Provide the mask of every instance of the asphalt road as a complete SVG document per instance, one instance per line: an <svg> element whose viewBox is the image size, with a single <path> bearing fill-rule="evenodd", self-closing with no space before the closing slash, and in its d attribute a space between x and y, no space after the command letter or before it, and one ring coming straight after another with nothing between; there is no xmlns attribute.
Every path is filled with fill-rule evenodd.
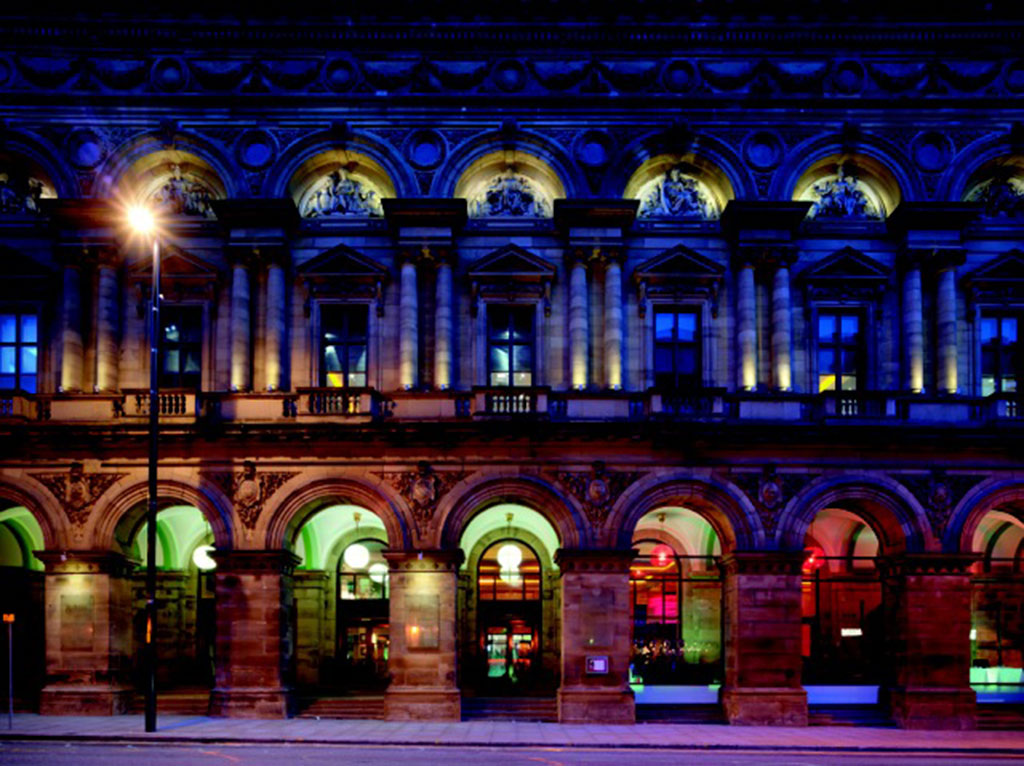
<svg viewBox="0 0 1024 766"><path fill-rule="evenodd" d="M481 766L500 763L515 766L628 766L649 764L653 766L756 766L879 766L883 764L906 766L988 766L1024 763L1024 755L938 756L934 754L848 754L801 752L750 752L528 748L474 748L399 746L261 745L149 745L30 742L0 742L0 763L4 766L116 766L121 763L136 766L300 766L306 764L330 764L334 766Z"/></svg>

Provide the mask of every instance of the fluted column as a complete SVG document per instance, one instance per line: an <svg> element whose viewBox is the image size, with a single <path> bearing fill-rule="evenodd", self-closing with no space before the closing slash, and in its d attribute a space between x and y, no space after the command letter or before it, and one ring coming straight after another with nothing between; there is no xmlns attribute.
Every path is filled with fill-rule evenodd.
<svg viewBox="0 0 1024 766"><path fill-rule="evenodd" d="M738 339L740 360L740 385L743 390L754 390L757 385L757 352L756 304L754 266L750 263L742 263L738 277L737 318Z"/></svg>
<svg viewBox="0 0 1024 766"><path fill-rule="evenodd" d="M951 265L942 268L938 274L937 286L938 350L938 387L940 392L954 394L958 388L958 377L955 268Z"/></svg>
<svg viewBox="0 0 1024 766"><path fill-rule="evenodd" d="M404 389L412 389L416 384L418 364L418 329L417 324L418 306L416 265L411 257L406 256L403 260L400 269L399 345L399 384Z"/></svg>
<svg viewBox="0 0 1024 766"><path fill-rule="evenodd" d="M451 387L453 366L452 347L453 325L452 309L453 287L452 267L448 256L442 256L437 263L435 312L435 330L434 383L440 389L447 389Z"/></svg>
<svg viewBox="0 0 1024 766"><path fill-rule="evenodd" d="M792 387L792 330L790 274L787 262L780 262L775 272L772 296L772 350L774 381L777 388L782 391L790 391Z"/></svg>
<svg viewBox="0 0 1024 766"><path fill-rule="evenodd" d="M81 275L78 263L65 263L63 275L63 298L61 318L61 346L62 352L60 386L62 391L80 391L82 384L83 376L84 354L81 324Z"/></svg>
<svg viewBox="0 0 1024 766"><path fill-rule="evenodd" d="M604 313L604 352L605 376L607 387L618 390L622 388L623 348L623 319L621 263L617 253L607 259L605 278Z"/></svg>
<svg viewBox="0 0 1024 766"><path fill-rule="evenodd" d="M100 259L98 270L97 306L96 357L96 390L101 391L116 391L119 386L119 353L117 333L119 312L118 299L119 299L116 263L108 254Z"/></svg>
<svg viewBox="0 0 1024 766"><path fill-rule="evenodd" d="M267 280L266 326L264 344L264 364L267 390L274 391L281 389L283 382L282 371L283 367L282 354L285 344L285 330L286 326L285 309L285 278L283 266L276 260L272 260L268 263Z"/></svg>
<svg viewBox="0 0 1024 766"><path fill-rule="evenodd" d="M570 377L571 386L575 389L585 389L588 382L588 346L587 281L586 265L582 253L575 253L573 257L570 276L569 313Z"/></svg>
<svg viewBox="0 0 1024 766"><path fill-rule="evenodd" d="M250 379L250 291L248 265L246 259L238 257L232 265L231 312L231 362L230 387L232 391L248 391Z"/></svg>
<svg viewBox="0 0 1024 766"><path fill-rule="evenodd" d="M908 389L914 393L921 393L924 388L924 348L922 288L921 269L919 263L910 263L904 275L903 288L903 323L906 342L906 354L908 375L907 382Z"/></svg>

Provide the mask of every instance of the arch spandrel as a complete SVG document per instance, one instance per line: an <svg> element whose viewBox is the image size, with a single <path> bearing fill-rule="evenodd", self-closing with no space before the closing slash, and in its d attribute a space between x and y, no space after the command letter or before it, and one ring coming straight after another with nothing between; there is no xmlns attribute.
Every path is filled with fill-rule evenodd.
<svg viewBox="0 0 1024 766"><path fill-rule="evenodd" d="M630 547L638 523L644 516L662 507L681 507L697 512L711 525L721 543L723 551L751 550L763 547L765 534L755 508L743 492L732 483L704 476L699 477L683 473L667 475L652 475L644 478L626 490L615 504L607 522L610 538L616 546L624 549Z"/></svg>
<svg viewBox="0 0 1024 766"><path fill-rule="evenodd" d="M992 510L1004 512L1024 521L1024 482L1020 478L1008 479L1001 477L994 477L978 483L963 496L953 509L947 522L942 540L943 549L948 552L965 553L972 552L974 537L983 518Z"/></svg>
<svg viewBox="0 0 1024 766"><path fill-rule="evenodd" d="M269 551L287 548L304 523L319 511L332 506L357 506L375 515L385 526L389 548L396 550L409 549L413 542L407 513L400 498L395 497L381 484L374 486L353 478L331 477L306 483L292 489L279 502L266 507L261 522L254 531L253 538Z"/></svg>
<svg viewBox="0 0 1024 766"><path fill-rule="evenodd" d="M871 527L878 539L880 555L906 552L913 553L936 550L938 545L926 513L912 493L905 487L891 478L868 475L819 476L798 493L779 511L775 542L782 550L802 550L807 536L808 528L819 512L827 508L836 508L849 511L860 517Z"/></svg>
<svg viewBox="0 0 1024 766"><path fill-rule="evenodd" d="M33 516L40 528L46 549L54 549L67 546L69 542L70 523L56 499L51 493L24 486L17 482L5 478L0 480L0 510L18 506L26 508Z"/></svg>

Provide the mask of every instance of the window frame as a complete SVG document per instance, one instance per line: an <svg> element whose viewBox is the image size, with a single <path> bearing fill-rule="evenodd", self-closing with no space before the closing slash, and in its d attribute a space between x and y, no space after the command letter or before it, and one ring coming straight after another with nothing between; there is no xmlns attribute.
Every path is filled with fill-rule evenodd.
<svg viewBox="0 0 1024 766"><path fill-rule="evenodd" d="M707 376L708 360L705 354L706 345L704 312L700 304L672 303L652 304L652 356L651 371L654 387L663 392L683 392L703 389L707 387ZM660 386L658 380L659 372L657 367L658 347L665 344L657 339L657 318L659 314L677 316L683 314L693 315L696 321L695 338L692 343L681 342L675 337L678 329L678 318L673 324L673 340L671 341L673 366L672 374L674 384L670 387ZM692 383L688 385L679 385L680 374L676 368L677 353L680 346L691 345L695 347L696 369L692 376Z"/></svg>
<svg viewBox="0 0 1024 766"><path fill-rule="evenodd" d="M173 301L161 300L159 319L160 323L159 354L158 385L160 389L175 390L192 390L201 391L207 389L210 371L207 357L209 324L208 306L206 302L190 301ZM199 319L199 352L200 368L198 385L194 387L180 384L180 377L182 373L178 372L179 380L179 385L168 385L164 377L164 356L167 350L164 332L168 311L173 311L179 309L183 309L197 312Z"/></svg>
<svg viewBox="0 0 1024 766"><path fill-rule="evenodd" d="M370 387L370 378L371 366L370 362L371 336L371 308L368 302L346 301L321 301L318 306L318 317L316 335L316 357L317 375L314 379L320 388L359 389ZM332 386L328 384L327 377L330 373L325 362L325 353L328 345L324 336L326 328L324 318L325 310L332 311L339 308L343 316L346 333L343 343L346 351L341 361L341 374L344 380L344 386ZM350 384L349 379L354 373L349 370L349 357L348 350L359 345L348 340L351 336L347 333L350 313L359 308L365 311L365 328L362 346L365 350L365 359L362 385L355 386Z"/></svg>
<svg viewBox="0 0 1024 766"><path fill-rule="evenodd" d="M484 388L516 389L537 388L545 385L546 366L544 356L547 333L545 308L543 295L537 296L519 296L495 295L495 296L478 296L479 304L475 318L473 359L475 368L473 378L476 386ZM533 312L533 329L532 350L533 360L532 381L530 386L490 386L490 346L489 319L491 306L525 307Z"/></svg>
<svg viewBox="0 0 1024 766"><path fill-rule="evenodd" d="M30 304L5 304L0 306L0 314L14 315L16 328L15 341L11 342L0 341L0 348L14 347L15 351L15 369L13 375L15 381L13 387L0 389L14 391L32 395L40 393L40 384L42 377L42 369L44 360L42 347L43 329L43 316L39 306ZM34 346L36 353L36 366L35 372L30 374L34 377L34 390L28 390L21 386L22 378L30 373L22 373L22 358L21 349ZM27 343L22 341L22 318L26 316L32 316L36 319L35 338L34 343Z"/></svg>
<svg viewBox="0 0 1024 766"><path fill-rule="evenodd" d="M1024 306L1012 304L980 304L975 307L974 324L974 359L975 383L974 388L979 396L998 395L1020 395L1024 388L1024 344L1020 339L1021 330L1024 325ZM1000 320L1012 318L1017 321L1018 345L1015 370L1017 382L1016 391L1004 391L999 384L987 395L984 390L984 355L985 351L982 334L982 322L988 318L996 318Z"/></svg>
<svg viewBox="0 0 1024 766"><path fill-rule="evenodd" d="M858 315L861 323L859 356L860 366L857 373L858 387L846 394L864 393L876 390L877 373L875 333L870 330L875 327L876 307L865 301L816 301L811 306L807 335L809 354L807 362L808 390L817 395L824 394L843 394L842 388L823 391L819 390L819 371L818 354L820 349L819 334L819 319L822 313L851 314Z"/></svg>
<svg viewBox="0 0 1024 766"><path fill-rule="evenodd" d="M486 371L486 386L496 388L531 388L537 386L537 319L535 307L528 303L493 301L485 304L484 319L485 331L484 335ZM530 376L530 383L526 385L518 385L514 382L516 373L514 350L516 346L526 346L530 348L531 362L528 372ZM509 369L505 372L508 376L508 384L494 383L492 375L502 373L493 371L491 350L496 347L508 349ZM499 309L509 309L509 319L508 324L509 336L505 343L499 343L492 335L492 310ZM518 310L522 310L523 314L529 318L530 325L529 336L526 343L516 343L512 335L514 323L514 314Z"/></svg>
<svg viewBox="0 0 1024 766"><path fill-rule="evenodd" d="M642 321L644 329L643 333L645 378L647 389L657 389L656 364L656 314L671 311L677 312L692 311L697 315L700 370L696 376L695 388L678 390L685 391L698 391L715 387L717 361L713 340L714 305L710 299L697 296L691 299L675 300L668 299L662 300L647 298L648 304Z"/></svg>
<svg viewBox="0 0 1024 766"><path fill-rule="evenodd" d="M372 297L353 299L327 297L312 300L309 327L309 385L313 387L327 388L322 345L323 327L323 308L328 307L364 307L367 313L366 336L366 381L363 387L329 387L333 390L380 389L380 371L378 364L380 340L377 301Z"/></svg>

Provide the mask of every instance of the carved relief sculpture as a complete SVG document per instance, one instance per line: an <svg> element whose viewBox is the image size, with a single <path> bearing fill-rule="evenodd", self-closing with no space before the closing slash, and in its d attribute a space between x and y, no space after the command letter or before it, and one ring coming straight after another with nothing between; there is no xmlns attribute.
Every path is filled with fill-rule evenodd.
<svg viewBox="0 0 1024 766"><path fill-rule="evenodd" d="M478 197L470 201L470 208L474 217L516 217L539 218L550 217L551 211L547 202L539 192L531 180L509 168L503 173L495 177Z"/></svg>
<svg viewBox="0 0 1024 766"><path fill-rule="evenodd" d="M294 472L257 472L255 465L248 461L243 464L243 470L235 472L204 472L203 475L215 483L230 497L243 524L250 530L254 529L267 499L290 479L298 474Z"/></svg>
<svg viewBox="0 0 1024 766"><path fill-rule="evenodd" d="M556 478L581 504L589 520L596 526L603 525L609 514L614 503L626 488L636 481L640 474L636 472L628 472L608 471L602 461L595 461L590 472L579 472L561 471L556 473Z"/></svg>
<svg viewBox="0 0 1024 766"><path fill-rule="evenodd" d="M367 216L378 217L383 215L382 203L374 190L365 188L361 182L355 179L343 168L338 168L327 175L315 189L308 194L302 207L301 214L304 218L313 218L333 216Z"/></svg>
<svg viewBox="0 0 1024 766"><path fill-rule="evenodd" d="M172 175L153 195L152 202L166 214L175 215L198 216L209 218L214 218L212 206L214 195L201 181L192 174L185 174L177 163L170 166Z"/></svg>
<svg viewBox="0 0 1024 766"><path fill-rule="evenodd" d="M38 214L40 210L39 200L43 197L44 187L43 182L37 179L28 177L20 184L17 179L12 179L10 172L0 172L0 214L14 214L25 213Z"/></svg>
<svg viewBox="0 0 1024 766"><path fill-rule="evenodd" d="M989 217L998 218L1014 218L1024 216L1024 184L1013 177L1017 168L1005 167L999 168L991 178L975 187L967 197L967 201L981 203L984 207L984 214Z"/></svg>
<svg viewBox="0 0 1024 766"><path fill-rule="evenodd" d="M384 472L377 474L402 495L411 508L416 524L427 525L433 518L437 505L443 496L456 484L470 474L464 471L450 471L436 472L427 462L420 462L415 471L399 472Z"/></svg>
<svg viewBox="0 0 1024 766"><path fill-rule="evenodd" d="M881 219L882 214L859 186L856 178L840 164L836 177L816 184L811 188L815 201L810 213L810 217L819 218Z"/></svg>
<svg viewBox="0 0 1024 766"><path fill-rule="evenodd" d="M684 168L677 166L668 170L642 198L637 217L693 218L706 220L718 218L717 211L694 177L687 175Z"/></svg>
<svg viewBox="0 0 1024 766"><path fill-rule="evenodd" d="M97 499L111 486L128 474L100 473L86 473L82 464L75 461L67 472L31 474L34 478L47 487L54 496L61 504L71 523L77 526L83 526L87 521L90 513Z"/></svg>

